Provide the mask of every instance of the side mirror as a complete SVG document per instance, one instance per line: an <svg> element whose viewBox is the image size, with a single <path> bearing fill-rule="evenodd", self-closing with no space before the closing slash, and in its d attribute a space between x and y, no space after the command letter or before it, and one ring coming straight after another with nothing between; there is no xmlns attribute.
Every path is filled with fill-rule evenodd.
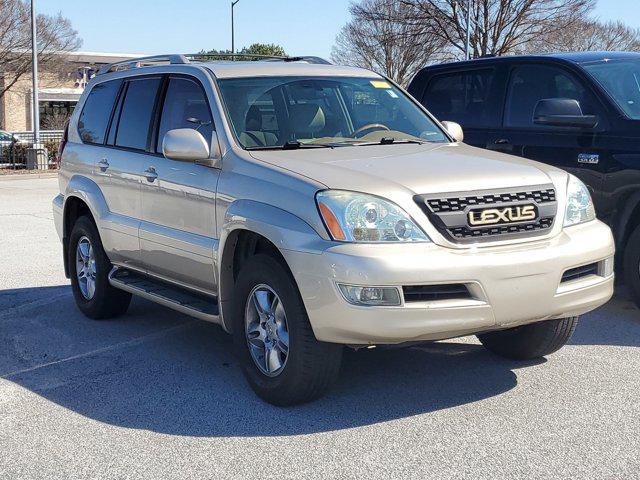
<svg viewBox="0 0 640 480"><path fill-rule="evenodd" d="M598 117L595 115L584 115L579 102L575 99L561 98L552 98L548 99L542 99L538 101L534 110L533 119L534 124L549 126L564 127L593 128L598 124Z"/></svg>
<svg viewBox="0 0 640 480"><path fill-rule="evenodd" d="M169 130L163 138L162 147L163 154L166 158L179 161L190 161L197 162L209 159L210 155L210 149L205 139L201 133L193 129L185 128Z"/></svg>
<svg viewBox="0 0 640 480"><path fill-rule="evenodd" d="M450 135L453 137L456 142L463 142L464 138L464 134L462 128L458 123L450 121L441 121L442 124Z"/></svg>

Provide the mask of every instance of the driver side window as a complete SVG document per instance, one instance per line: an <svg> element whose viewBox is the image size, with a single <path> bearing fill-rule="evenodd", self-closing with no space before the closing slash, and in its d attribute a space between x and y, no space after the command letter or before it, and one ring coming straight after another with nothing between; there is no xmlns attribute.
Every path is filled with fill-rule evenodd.
<svg viewBox="0 0 640 480"><path fill-rule="evenodd" d="M504 115L504 127L511 127L543 129L554 128L545 126L534 124L533 119L534 110L538 102L543 99L558 98L576 99L580 104L583 114L597 114L595 103L592 96L574 76L562 69L554 66L542 65L522 65L517 67L512 71L509 83Z"/></svg>
<svg viewBox="0 0 640 480"><path fill-rule="evenodd" d="M169 79L169 84L166 92L157 139L156 151L162 154L162 142L165 135L169 130L181 128L188 128L196 130L202 134L209 146L214 128L211 112L203 89L197 82L186 78L177 77Z"/></svg>

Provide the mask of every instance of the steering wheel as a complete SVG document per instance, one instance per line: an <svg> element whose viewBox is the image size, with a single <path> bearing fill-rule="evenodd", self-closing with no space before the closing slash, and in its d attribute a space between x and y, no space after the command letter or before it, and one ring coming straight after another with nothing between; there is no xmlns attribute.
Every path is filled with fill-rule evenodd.
<svg viewBox="0 0 640 480"><path fill-rule="evenodd" d="M365 131L374 129L379 130L383 130L390 131L391 129L387 126L383 124L379 123L370 123L372 124L367 124L357 129L352 135L355 138L359 138L364 135L357 136L360 134Z"/></svg>

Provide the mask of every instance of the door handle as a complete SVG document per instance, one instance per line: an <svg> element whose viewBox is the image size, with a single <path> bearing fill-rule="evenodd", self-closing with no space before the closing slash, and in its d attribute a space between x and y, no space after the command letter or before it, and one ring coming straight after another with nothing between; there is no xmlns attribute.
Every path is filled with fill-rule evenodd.
<svg viewBox="0 0 640 480"><path fill-rule="evenodd" d="M508 139L501 138L503 139L499 139L495 140L494 144L499 145L505 145L510 143Z"/></svg>
<svg viewBox="0 0 640 480"><path fill-rule="evenodd" d="M146 179L150 182L154 182L158 175L155 168L151 166L152 167L147 168L144 172Z"/></svg>
<svg viewBox="0 0 640 480"><path fill-rule="evenodd" d="M98 162L98 165L101 171L104 172L109 168L109 163L106 158L104 158Z"/></svg>

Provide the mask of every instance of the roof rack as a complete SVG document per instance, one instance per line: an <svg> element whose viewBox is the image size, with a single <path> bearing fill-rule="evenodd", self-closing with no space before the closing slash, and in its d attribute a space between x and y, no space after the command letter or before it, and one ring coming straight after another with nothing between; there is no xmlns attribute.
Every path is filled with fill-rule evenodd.
<svg viewBox="0 0 640 480"><path fill-rule="evenodd" d="M189 54L185 56L194 60L207 59L233 59L237 58L244 59L256 59L268 61L272 61L295 62L302 61L315 64L330 64L330 62L319 57L313 56L292 56L294 57L285 56L257 54L237 53L233 54L229 53L217 53L213 54L205 53L197 53L195 54Z"/></svg>
<svg viewBox="0 0 640 480"><path fill-rule="evenodd" d="M111 72L160 64L187 64L191 62L185 55L179 54L170 54L168 55L158 55L125 60L108 64L98 71L97 76Z"/></svg>
<svg viewBox="0 0 640 480"><path fill-rule="evenodd" d="M322 58L314 56L296 56L292 57L271 55L236 53L238 54L222 53L211 54L203 53L196 53L194 54L176 54L160 55L137 58L124 60L106 65L99 70L97 75L107 74L106 73L162 64L188 64L192 61L199 61L209 59L229 59L234 60L235 58L246 59L256 59L268 61L297 62L306 62L312 64L322 64L329 65L330 62Z"/></svg>

